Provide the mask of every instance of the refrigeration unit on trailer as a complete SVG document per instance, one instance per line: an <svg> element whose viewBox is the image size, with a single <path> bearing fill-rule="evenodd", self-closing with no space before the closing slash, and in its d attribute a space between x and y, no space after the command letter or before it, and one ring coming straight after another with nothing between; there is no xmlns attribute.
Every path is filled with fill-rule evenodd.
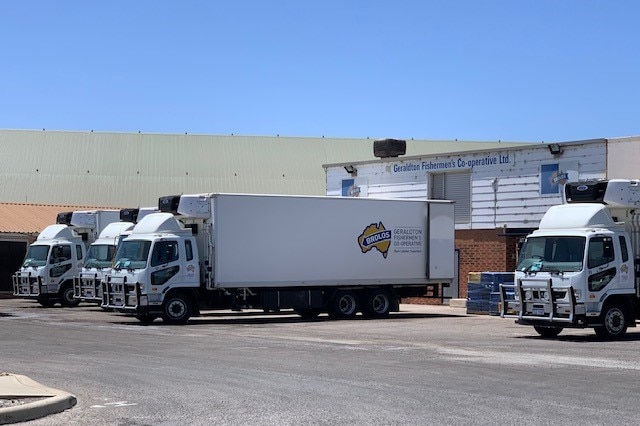
<svg viewBox="0 0 640 426"><path fill-rule="evenodd" d="M30 245L22 265L13 277L14 296L35 299L42 305L46 307L52 306L59 301L63 306L76 306L80 301L74 298L73 280L82 266L88 245L95 241L103 229L109 224L119 220L119 210L91 210L60 213L57 218L55 225L48 226L40 233L35 242Z"/></svg>
<svg viewBox="0 0 640 426"><path fill-rule="evenodd" d="M165 212L149 215L139 222L118 249L112 270L105 280L102 306L134 314L142 321L150 321L161 316L166 322L184 323L201 308L239 309L256 308L271 311L290 309L305 317L313 317L324 312L336 317L352 317L359 311L370 317L381 317L397 310L401 297L419 296L440 283L450 283L454 275L454 230L453 203L444 201L391 200L326 197L226 194L197 194L160 198L159 208Z"/></svg>
<svg viewBox="0 0 640 426"><path fill-rule="evenodd" d="M640 232L640 180L612 179L569 183L565 185L566 204L551 207L543 217L538 230L528 235L519 255L514 286L502 285L502 317L515 318L518 324L533 326L541 336L554 337L567 327L593 328L598 336L606 338L618 338L624 335L629 327L635 327L635 321L639 316L639 290L638 275Z"/></svg>

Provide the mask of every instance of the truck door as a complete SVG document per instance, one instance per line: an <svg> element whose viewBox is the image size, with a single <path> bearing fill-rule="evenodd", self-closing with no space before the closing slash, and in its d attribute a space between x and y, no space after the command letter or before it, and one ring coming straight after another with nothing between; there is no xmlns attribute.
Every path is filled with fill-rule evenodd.
<svg viewBox="0 0 640 426"><path fill-rule="evenodd" d="M51 266L49 273L49 277L56 278L60 277L72 267L72 246L69 244L59 244L52 247L49 258L49 262Z"/></svg>
<svg viewBox="0 0 640 426"><path fill-rule="evenodd" d="M180 264L179 245L177 240L160 240L155 243L152 252L150 265L151 267L151 286L158 286L170 284L178 279L180 270Z"/></svg>
<svg viewBox="0 0 640 426"><path fill-rule="evenodd" d="M594 236L589 241L587 253L587 268L589 272L588 281L588 292L601 292L613 287L618 280L616 278L618 262L615 257L614 240L611 236Z"/></svg>

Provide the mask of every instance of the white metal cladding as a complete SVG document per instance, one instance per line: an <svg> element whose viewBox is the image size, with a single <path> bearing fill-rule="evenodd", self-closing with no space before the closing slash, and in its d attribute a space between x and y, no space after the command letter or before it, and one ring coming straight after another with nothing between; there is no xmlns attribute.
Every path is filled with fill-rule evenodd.
<svg viewBox="0 0 640 426"><path fill-rule="evenodd" d="M464 224L456 217L456 229L492 229L500 227L517 228L535 228L549 206L562 203L561 184L555 194L541 194L541 166L557 165L559 171L566 173L569 180L607 178L607 140L595 140L562 144L563 153L557 157L551 154L546 144L539 144L496 151L489 150L475 153L461 153L423 157L389 159L383 162L375 161L357 165L357 183L366 186L368 197L420 198L429 196L429 176L433 173L454 173L461 170L471 171L470 191L471 195L470 216ZM341 181L354 177L346 173L341 165L330 165L326 167L327 195L341 195Z"/></svg>
<svg viewBox="0 0 640 426"><path fill-rule="evenodd" d="M609 140L607 146L607 163L609 166L607 175L609 179L636 179L640 178L640 171L638 167L638 159L640 159L640 136Z"/></svg>

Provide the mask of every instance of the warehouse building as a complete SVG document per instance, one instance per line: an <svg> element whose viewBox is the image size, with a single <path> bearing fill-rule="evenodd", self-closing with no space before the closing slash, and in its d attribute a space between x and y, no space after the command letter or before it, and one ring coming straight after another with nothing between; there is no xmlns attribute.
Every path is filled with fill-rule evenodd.
<svg viewBox="0 0 640 426"><path fill-rule="evenodd" d="M45 226L54 222L58 212L96 206L116 208L154 206L160 196L185 193L224 192L323 195L326 191L326 177L323 164L374 160L372 139L240 136L49 131L45 130L0 130L0 252L5 253L0 276L0 292L11 290L11 275L21 263L27 246ZM408 140L407 156L427 156L455 150L461 152L528 146L524 143Z"/></svg>

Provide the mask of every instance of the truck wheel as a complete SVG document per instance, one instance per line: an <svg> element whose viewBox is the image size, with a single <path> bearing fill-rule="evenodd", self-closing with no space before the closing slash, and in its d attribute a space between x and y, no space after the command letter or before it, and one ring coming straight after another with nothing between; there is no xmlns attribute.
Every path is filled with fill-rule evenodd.
<svg viewBox="0 0 640 426"><path fill-rule="evenodd" d="M186 324L191 314L191 303L189 298L183 294L174 294L169 296L168 296L163 305L163 309L162 318L164 322L171 324Z"/></svg>
<svg viewBox="0 0 640 426"><path fill-rule="evenodd" d="M54 307L55 303L53 300L46 299L48 300L39 300L38 303L42 306L46 308Z"/></svg>
<svg viewBox="0 0 640 426"><path fill-rule="evenodd" d="M601 319L602 319L603 326L594 328L596 335L601 338L608 339L615 339L620 338L625 335L628 326L624 309L617 305L614 304L606 306L602 313Z"/></svg>
<svg viewBox="0 0 640 426"><path fill-rule="evenodd" d="M542 337L547 338L554 338L558 336L563 329L562 327L548 326L534 326L535 331Z"/></svg>
<svg viewBox="0 0 640 426"><path fill-rule="evenodd" d="M331 302L330 315L335 318L351 318L355 316L357 312L357 298L355 293L351 291L337 291Z"/></svg>
<svg viewBox="0 0 640 426"><path fill-rule="evenodd" d="M68 285L61 288L60 298L62 306L67 307L73 307L77 306L80 302L80 300L74 297L74 290L72 286Z"/></svg>
<svg viewBox="0 0 640 426"><path fill-rule="evenodd" d="M363 313L368 317L375 318L379 318L388 316L391 308L391 301L388 291L381 289L376 289L369 292L366 297L365 304L363 307Z"/></svg>
<svg viewBox="0 0 640 426"><path fill-rule="evenodd" d="M157 317L156 315L136 315L136 319L137 319L143 324L148 325L146 324L151 324Z"/></svg>
<svg viewBox="0 0 640 426"><path fill-rule="evenodd" d="M316 318L320 314L320 310L316 309L306 308L302 308L298 309L294 309L294 312L304 319L312 319Z"/></svg>

